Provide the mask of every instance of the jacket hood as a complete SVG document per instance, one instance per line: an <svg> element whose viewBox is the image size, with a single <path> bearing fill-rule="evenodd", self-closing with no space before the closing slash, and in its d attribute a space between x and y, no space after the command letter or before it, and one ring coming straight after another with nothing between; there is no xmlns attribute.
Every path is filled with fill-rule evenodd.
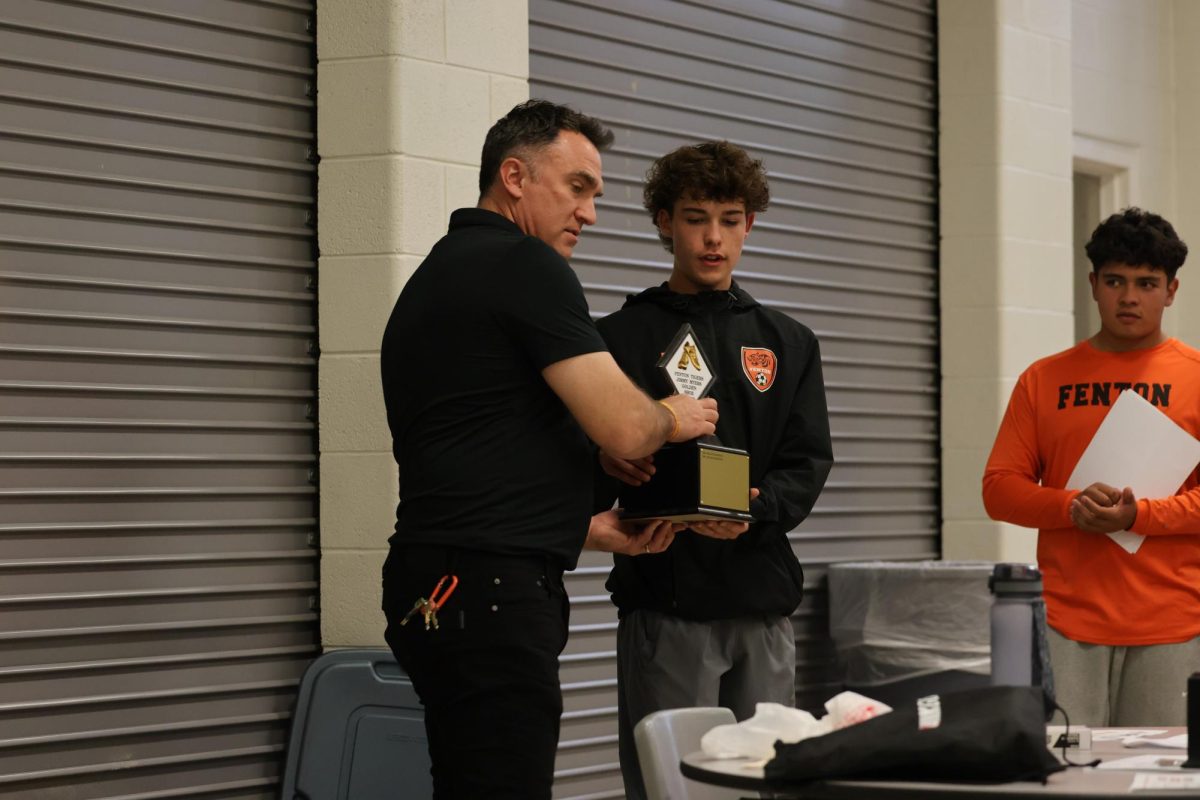
<svg viewBox="0 0 1200 800"><path fill-rule="evenodd" d="M729 290L705 291L694 294L685 294L672 291L665 282L658 286L649 288L638 294L628 296L623 307L627 308L642 304L650 304L687 315L697 315L726 310L745 310L761 305L734 281Z"/></svg>

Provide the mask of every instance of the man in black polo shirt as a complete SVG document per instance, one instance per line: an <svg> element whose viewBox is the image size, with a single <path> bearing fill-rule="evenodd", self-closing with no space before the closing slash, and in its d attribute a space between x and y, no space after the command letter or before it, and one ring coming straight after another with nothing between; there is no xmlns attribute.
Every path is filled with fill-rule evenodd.
<svg viewBox="0 0 1200 800"><path fill-rule="evenodd" d="M574 567L582 546L632 555L665 549L675 531L667 522L634 529L620 524L612 511L591 518L590 440L625 459L646 456L668 441L684 441L716 430L716 402L676 396L655 402L629 381L611 358L590 319L580 284L567 262L584 226L595 223L595 199L603 190L599 149L611 142L611 133L592 118L541 100L517 106L488 132L482 154L479 205L452 213L448 234L439 241L403 289L385 329L381 355L383 390L401 482L396 529L383 573L386 639L423 700L437 798L549 798L562 705L557 659L566 641L568 608L561 572ZM442 598L435 629L426 629L427 600Z"/></svg>

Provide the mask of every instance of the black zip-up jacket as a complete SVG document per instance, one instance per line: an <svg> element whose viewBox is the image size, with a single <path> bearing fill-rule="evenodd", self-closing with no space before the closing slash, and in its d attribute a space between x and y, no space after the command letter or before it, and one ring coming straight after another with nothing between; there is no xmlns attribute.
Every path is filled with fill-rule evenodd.
<svg viewBox="0 0 1200 800"><path fill-rule="evenodd" d="M754 521L746 533L734 540L717 540L684 529L664 553L634 557L616 555L607 586L621 615L636 609L650 609L688 619L709 620L761 614L791 614L801 601L804 574L785 535L808 516L829 475L833 458L818 342L812 331L784 314L764 307L734 283L729 291L677 294L663 285L629 297L623 308L597 324L616 361L632 379L655 398L665 397L673 390L656 363L683 323L689 321L718 378L709 394L719 405L718 436L722 444L749 452L751 485L762 492L750 505ZM612 506L621 485L597 469L597 511Z"/></svg>

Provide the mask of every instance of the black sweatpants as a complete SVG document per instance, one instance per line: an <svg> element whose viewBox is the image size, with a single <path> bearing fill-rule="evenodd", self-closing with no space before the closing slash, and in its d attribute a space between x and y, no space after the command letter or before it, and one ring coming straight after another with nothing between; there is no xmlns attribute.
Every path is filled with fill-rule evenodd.
<svg viewBox="0 0 1200 800"><path fill-rule="evenodd" d="M562 707L558 657L566 643L569 608L560 566L542 556L507 556L436 546L410 545L393 547L383 569L383 607L388 623L385 637L402 668L408 673L425 707L425 721L431 757L435 800L472 800L476 798L546 800L550 798ZM400 621L419 597L428 597L444 574L457 574L460 584L438 614L439 628L426 631L423 618L418 614L402 627Z"/></svg>

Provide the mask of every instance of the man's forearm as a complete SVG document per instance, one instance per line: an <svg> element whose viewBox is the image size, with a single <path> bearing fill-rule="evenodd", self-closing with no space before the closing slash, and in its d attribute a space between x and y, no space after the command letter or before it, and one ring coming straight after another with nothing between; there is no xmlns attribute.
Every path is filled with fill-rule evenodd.
<svg viewBox="0 0 1200 800"><path fill-rule="evenodd" d="M659 402L654 401L633 383L619 368L608 353L591 353L556 362L542 371L551 389L559 396L590 438L606 452L618 458L635 459L651 454L669 440L680 441L713 432L717 418L716 402L708 399L700 401L676 395Z"/></svg>
<svg viewBox="0 0 1200 800"><path fill-rule="evenodd" d="M1154 499L1142 499L1138 501L1136 518L1130 530L1141 535L1165 535L1200 534L1200 486L1168 498Z"/></svg>
<svg viewBox="0 0 1200 800"><path fill-rule="evenodd" d="M1035 529L1053 529L1073 526L1069 514L1069 503L1076 493L1070 490L1045 487L1021 475L996 471L985 473L983 484L983 503L988 514L993 519Z"/></svg>
<svg viewBox="0 0 1200 800"><path fill-rule="evenodd" d="M605 451L618 458L629 459L641 458L657 451L674 435L678 434L681 423L675 411L665 404L653 400L639 391L636 397L630 397L629 407L621 411L618 416L622 423L612 436L608 446L601 445Z"/></svg>

